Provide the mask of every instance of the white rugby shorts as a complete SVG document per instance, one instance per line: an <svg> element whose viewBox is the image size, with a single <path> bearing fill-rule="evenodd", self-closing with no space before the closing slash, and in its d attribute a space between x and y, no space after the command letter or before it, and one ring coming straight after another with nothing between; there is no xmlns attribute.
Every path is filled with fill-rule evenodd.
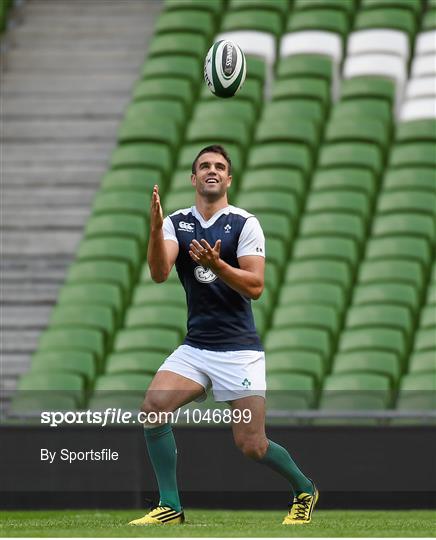
<svg viewBox="0 0 436 540"><path fill-rule="evenodd" d="M211 386L215 402L230 401L241 398L255 395L265 397L266 386L265 367L265 355L263 351L246 350L238 351L214 351L196 348L188 345L180 345L164 362L158 371L167 370L179 374L200 384L205 388L205 394Z"/></svg>

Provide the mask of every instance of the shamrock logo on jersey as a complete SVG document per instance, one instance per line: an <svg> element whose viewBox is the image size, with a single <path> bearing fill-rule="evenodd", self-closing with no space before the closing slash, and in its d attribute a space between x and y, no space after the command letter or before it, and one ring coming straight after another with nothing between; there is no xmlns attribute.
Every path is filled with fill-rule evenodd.
<svg viewBox="0 0 436 540"><path fill-rule="evenodd" d="M251 385L251 381L249 381L246 377L242 383L242 384L247 390Z"/></svg>

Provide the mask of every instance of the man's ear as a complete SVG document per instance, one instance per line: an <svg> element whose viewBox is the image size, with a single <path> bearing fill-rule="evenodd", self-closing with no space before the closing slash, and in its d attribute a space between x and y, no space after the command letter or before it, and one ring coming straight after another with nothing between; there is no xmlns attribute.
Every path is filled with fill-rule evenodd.
<svg viewBox="0 0 436 540"><path fill-rule="evenodd" d="M228 177L228 187L230 187L232 183L232 177L230 174Z"/></svg>
<svg viewBox="0 0 436 540"><path fill-rule="evenodd" d="M191 174L191 183L195 188L196 184L196 176L195 174Z"/></svg>

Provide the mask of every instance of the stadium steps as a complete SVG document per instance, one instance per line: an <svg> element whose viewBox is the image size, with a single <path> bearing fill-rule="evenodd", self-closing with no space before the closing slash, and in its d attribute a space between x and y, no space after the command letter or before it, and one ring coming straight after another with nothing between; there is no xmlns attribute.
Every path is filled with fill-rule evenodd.
<svg viewBox="0 0 436 540"><path fill-rule="evenodd" d="M3 385L10 393L15 387L18 376L28 368L31 354L35 351L40 332L46 325L68 267L75 253L97 189L114 145L118 125L130 96L130 92L138 70L142 63L161 3L132 0L121 5L119 1L81 0L75 2L32 0L21 5L19 16L2 37L2 238L2 342L1 346Z"/></svg>

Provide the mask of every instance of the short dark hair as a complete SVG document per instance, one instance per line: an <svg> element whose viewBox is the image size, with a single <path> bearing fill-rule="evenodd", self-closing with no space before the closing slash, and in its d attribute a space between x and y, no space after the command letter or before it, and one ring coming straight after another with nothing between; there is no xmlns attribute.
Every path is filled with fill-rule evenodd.
<svg viewBox="0 0 436 540"><path fill-rule="evenodd" d="M192 174L195 174L197 162L200 156L206 153L212 152L213 153L217 153L223 156L228 163L229 175L230 177L232 168L231 160L225 149L221 145L215 144L217 145L211 145L204 148L199 152L193 162L192 167Z"/></svg>

